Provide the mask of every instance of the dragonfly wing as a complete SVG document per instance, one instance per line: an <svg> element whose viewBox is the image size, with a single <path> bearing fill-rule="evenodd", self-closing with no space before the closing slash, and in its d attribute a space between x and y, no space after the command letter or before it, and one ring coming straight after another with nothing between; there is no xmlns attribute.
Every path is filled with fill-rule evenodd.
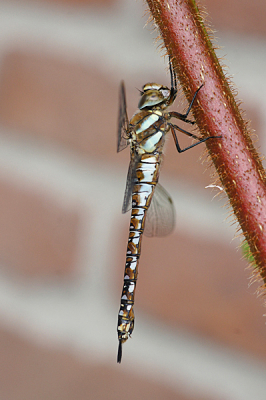
<svg viewBox="0 0 266 400"><path fill-rule="evenodd" d="M128 143L128 140L126 139L128 126L128 120L127 111L126 98L124 82L122 81L120 86L119 97L119 106L118 125L117 146L117 152L119 152L127 147Z"/></svg>
<svg viewBox="0 0 266 400"><path fill-rule="evenodd" d="M136 167L140 160L140 157L132 152L131 155L131 159L128 171L126 186L123 203L122 212L122 213L126 213L128 211L132 208L132 194L134 186L136 182Z"/></svg>
<svg viewBox="0 0 266 400"><path fill-rule="evenodd" d="M174 228L175 224L175 211L172 199L166 190L157 182L151 203L147 211L144 233L147 236L166 236L172 232Z"/></svg>

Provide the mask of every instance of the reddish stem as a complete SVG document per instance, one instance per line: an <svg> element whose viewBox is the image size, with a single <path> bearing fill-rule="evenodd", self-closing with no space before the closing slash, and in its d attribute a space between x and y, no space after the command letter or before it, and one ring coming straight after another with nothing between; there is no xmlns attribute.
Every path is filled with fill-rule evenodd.
<svg viewBox="0 0 266 400"><path fill-rule="evenodd" d="M223 139L210 140L205 143L221 180L235 214L242 229L261 275L266 286L266 176L259 157L253 146L247 124L243 119L230 88L228 80L225 76L217 58L194 0L147 0L153 18L159 28L163 40L168 53L172 58L175 70L186 95L189 101L198 87L204 82L204 86L200 91L197 98L198 106L194 108L194 115L202 135L207 136L221 135Z"/></svg>

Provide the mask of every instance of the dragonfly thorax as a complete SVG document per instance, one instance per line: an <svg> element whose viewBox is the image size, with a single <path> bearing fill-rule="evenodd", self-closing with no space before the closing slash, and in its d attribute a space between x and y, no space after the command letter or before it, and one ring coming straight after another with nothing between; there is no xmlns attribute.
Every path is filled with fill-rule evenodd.
<svg viewBox="0 0 266 400"><path fill-rule="evenodd" d="M160 106L160 108L164 108L168 107L170 98L171 96L171 91L168 87L164 86L154 83L148 83L144 85L141 93L141 97L138 105L139 109L147 108L151 108L155 106Z"/></svg>

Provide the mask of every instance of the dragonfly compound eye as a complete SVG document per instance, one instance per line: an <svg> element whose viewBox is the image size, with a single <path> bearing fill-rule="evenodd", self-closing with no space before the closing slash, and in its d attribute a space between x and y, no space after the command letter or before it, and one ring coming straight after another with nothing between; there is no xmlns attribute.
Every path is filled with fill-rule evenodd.
<svg viewBox="0 0 266 400"><path fill-rule="evenodd" d="M144 92L144 93L141 97L138 105L139 109L142 109L146 107L152 107L163 102L165 99L165 98L162 92L158 90L148 90Z"/></svg>

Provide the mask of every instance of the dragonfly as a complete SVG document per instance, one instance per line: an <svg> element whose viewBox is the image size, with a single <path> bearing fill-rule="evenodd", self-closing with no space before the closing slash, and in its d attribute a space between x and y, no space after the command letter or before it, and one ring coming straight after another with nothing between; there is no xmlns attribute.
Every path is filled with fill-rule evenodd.
<svg viewBox="0 0 266 400"><path fill-rule="evenodd" d="M191 121L188 117L196 97L203 85L197 89L185 114L174 111L166 111L175 101L177 94L177 77L169 57L169 68L171 80L171 88L155 83L146 83L140 92L140 98L137 111L129 121L127 113L126 96L124 81L121 82L119 96L119 107L117 145L117 153L130 146L130 160L122 209L123 214L131 209L131 215L124 276L124 281L121 298L117 329L119 343L118 347L117 362L121 364L122 356L122 346L132 334L134 327L134 313L133 309L143 233L148 236L166 236L174 230L175 214L173 202L169 194L158 182L163 149L167 133L171 132L178 152L182 153L208 140L220 138L220 136L199 137L183 129L171 121L177 119L194 126L195 121ZM198 141L181 150L177 137L176 130Z"/></svg>

